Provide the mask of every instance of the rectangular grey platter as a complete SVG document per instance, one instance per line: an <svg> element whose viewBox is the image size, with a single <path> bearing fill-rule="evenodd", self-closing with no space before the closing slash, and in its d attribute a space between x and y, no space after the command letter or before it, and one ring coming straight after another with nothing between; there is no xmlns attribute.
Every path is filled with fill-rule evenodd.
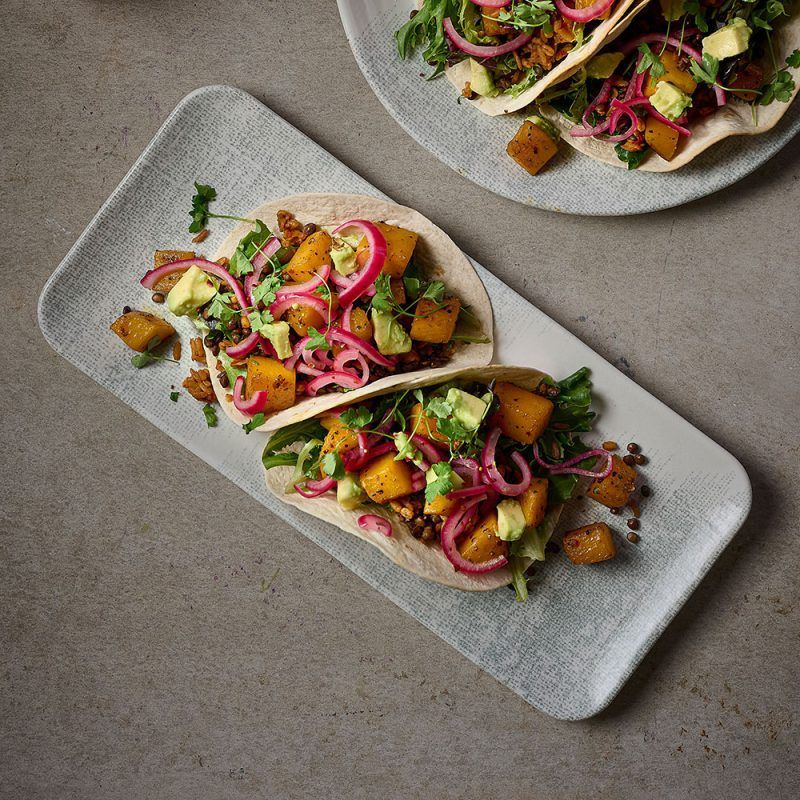
<svg viewBox="0 0 800 800"><path fill-rule="evenodd" d="M126 348L112 335L99 335L137 294L138 282L158 247L191 247L186 229L193 180L214 184L225 207L242 213L268 199L314 190L384 195L251 96L227 85L199 89L183 99L52 275L40 296L39 321L44 337L58 353L241 488L532 705L555 717L574 720L591 716L605 708L744 522L750 507L750 483L737 460L476 263L494 305L496 362L534 366L560 378L585 365L591 368L600 415L594 440L639 441L650 459L643 473L655 492L646 505L642 541L635 547L618 534L619 555L614 561L592 568L575 568L561 554L550 559L536 572L527 603L516 603L511 590L469 594L431 584L394 566L367 544L282 503L265 490L260 467L261 434L246 435L221 415L219 428L208 429L194 401L168 402L169 384L179 384L190 363L186 347L182 364L133 369ZM614 520L598 505L584 500L565 515L561 530L596 519ZM271 540L267 514L249 522L255 537ZM228 224L216 220L214 241L221 241Z"/></svg>

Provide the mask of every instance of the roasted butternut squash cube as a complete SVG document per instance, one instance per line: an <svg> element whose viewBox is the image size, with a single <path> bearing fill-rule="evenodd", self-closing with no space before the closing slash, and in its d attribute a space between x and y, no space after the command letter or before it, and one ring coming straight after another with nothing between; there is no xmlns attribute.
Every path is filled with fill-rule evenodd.
<svg viewBox="0 0 800 800"><path fill-rule="evenodd" d="M558 152L558 143L545 131L539 126L527 119L507 145L507 154L523 168L532 175L536 175Z"/></svg>
<svg viewBox="0 0 800 800"><path fill-rule="evenodd" d="M404 305L406 301L406 291L404 282L402 278L390 278L390 286L392 294L396 302L401 305Z"/></svg>
<svg viewBox="0 0 800 800"><path fill-rule="evenodd" d="M341 424L338 416L331 414L329 415L325 415L320 418L320 423L322 427L326 430L330 430L338 424Z"/></svg>
<svg viewBox="0 0 800 800"><path fill-rule="evenodd" d="M426 501L424 508L424 514L437 515L445 517L450 515L459 505L461 501L457 500L450 500L447 495L438 495L430 501Z"/></svg>
<svg viewBox="0 0 800 800"><path fill-rule="evenodd" d="M375 224L384 236L387 244L387 254L382 272L393 278L398 278L402 277L415 249L418 239L418 233L382 222L376 222ZM365 262L369 249L365 238L362 238L357 247L357 260L360 265Z"/></svg>
<svg viewBox="0 0 800 800"><path fill-rule="evenodd" d="M166 250L157 250L154 254L154 267L156 268L179 261L195 258L196 254L192 251ZM182 276L184 272L176 272L160 279L153 287L153 291L165 294L169 293Z"/></svg>
<svg viewBox="0 0 800 800"><path fill-rule="evenodd" d="M661 121L651 116L648 116L645 125L645 139L648 145L662 158L669 161L674 157L679 143L679 133Z"/></svg>
<svg viewBox="0 0 800 800"><path fill-rule="evenodd" d="M372 340L374 333L373 325L364 309L360 307L353 307L351 312L350 321L350 331L364 341Z"/></svg>
<svg viewBox="0 0 800 800"><path fill-rule="evenodd" d="M267 404L264 413L273 413L293 406L295 402L295 383L296 375L294 370L286 368L280 360L264 356L251 356L247 361L247 370L245 386L245 393L247 398L251 398L256 391L263 390L267 392Z"/></svg>
<svg viewBox="0 0 800 800"><path fill-rule="evenodd" d="M325 230L319 230L309 236L301 243L284 270L285 275L292 281L300 283L310 280L321 267L332 264L331 252L332 242L331 236Z"/></svg>
<svg viewBox="0 0 800 800"><path fill-rule="evenodd" d="M356 449L358 446L357 432L345 426L340 419L334 417L330 419L328 432L323 442L320 454L322 456L334 452L340 455L346 452Z"/></svg>
<svg viewBox="0 0 800 800"><path fill-rule="evenodd" d="M532 444L543 434L549 423L554 407L553 403L548 399L508 382L497 382L494 392L498 400L498 410L494 418L505 435L523 444Z"/></svg>
<svg viewBox="0 0 800 800"><path fill-rule="evenodd" d="M300 305L296 307L291 307L284 313L283 317L289 325L299 336L303 337L307 335L309 327L313 327L320 331L324 325L324 320L322 316L316 309L304 305Z"/></svg>
<svg viewBox="0 0 800 800"><path fill-rule="evenodd" d="M497 512L491 510L478 524L473 530L464 536L458 547L459 552L464 558L473 563L481 563L495 558L502 555L508 556L508 544L497 536L498 530Z"/></svg>
<svg viewBox="0 0 800 800"><path fill-rule="evenodd" d="M419 435L430 440L445 443L449 442L449 439L438 431L437 418L424 414L422 403L417 403L411 408L410 415L410 422L412 429Z"/></svg>
<svg viewBox="0 0 800 800"><path fill-rule="evenodd" d="M605 479L593 481L586 492L589 497L610 508L621 508L627 505L631 495L634 491L637 472L635 468L626 464L619 456L613 455L612 460L612 471Z"/></svg>
<svg viewBox="0 0 800 800"><path fill-rule="evenodd" d="M533 478L530 487L521 495L517 498L521 505L525 521L527 527L536 527L542 523L546 514L548 495L549 482L547 478Z"/></svg>
<svg viewBox="0 0 800 800"><path fill-rule="evenodd" d="M686 94L691 96L697 88L697 84L688 69L681 68L677 54L673 51L667 50L659 57L665 69L664 74L655 79L650 76L644 85L644 96L649 97L656 93L658 83L662 81L668 81Z"/></svg>
<svg viewBox="0 0 800 800"><path fill-rule="evenodd" d="M428 298L421 299L416 305L414 312L416 316L413 320L410 331L410 335L413 340L431 343L446 343L450 341L455 330L461 307L460 300L455 297L446 298L440 303Z"/></svg>
<svg viewBox="0 0 800 800"><path fill-rule="evenodd" d="M412 473L410 468L405 461L394 461L394 454L390 452L375 459L360 472L360 482L369 499L380 504L411 494L413 490L411 477Z"/></svg>
<svg viewBox="0 0 800 800"><path fill-rule="evenodd" d="M595 3L598 0L575 0L574 7L579 10L582 9L587 8ZM611 11L611 7L609 7L604 13L594 18L596 20L604 20L609 18Z"/></svg>
<svg viewBox="0 0 800 800"><path fill-rule="evenodd" d="M173 335L176 331L168 322L152 314L142 311L131 311L122 315L111 324L110 329L129 347L138 352L143 352L156 346Z"/></svg>
<svg viewBox="0 0 800 800"><path fill-rule="evenodd" d="M616 554L616 549L611 531L608 525L604 523L595 523L564 533L562 544L564 551L573 564L582 565L596 563L614 558Z"/></svg>

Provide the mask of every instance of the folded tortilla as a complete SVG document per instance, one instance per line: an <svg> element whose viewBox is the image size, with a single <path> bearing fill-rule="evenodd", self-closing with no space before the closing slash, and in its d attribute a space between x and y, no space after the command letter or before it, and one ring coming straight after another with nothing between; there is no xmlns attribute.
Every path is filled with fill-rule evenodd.
<svg viewBox="0 0 800 800"><path fill-rule="evenodd" d="M800 70L785 66L785 58L800 46L800 13L776 25L772 35L776 61L791 73L795 80L795 89L789 102L774 101L766 106L757 106L757 115L754 123L751 104L738 101L729 94L729 103L710 116L693 124L691 137L683 138L679 151L671 161L666 161L655 154L648 155L637 169L641 171L661 173L674 171L684 166L717 142L733 136L755 135L767 132L777 125L797 95L800 84ZM562 139L575 149L597 160L618 168L627 169L627 165L618 158L614 150L614 145L589 137L572 137L568 133L576 124L551 107L543 106L540 110L541 114L557 126L562 133ZM772 67L767 65L765 76Z"/></svg>
<svg viewBox="0 0 800 800"><path fill-rule="evenodd" d="M322 193L291 196L268 202L250 212L246 217L261 220L272 230L277 230L277 212L283 209L291 212L300 220L328 228L354 218L381 221L409 229L420 235L413 258L426 278L440 280L470 309L477 319L481 332L492 341L480 344L460 343L449 363L442 368L423 370L426 376L442 375L462 367L485 365L491 361L493 352L493 316L490 300L481 280L469 260L447 234L421 214L409 208L375 197L346 194ZM406 372L401 374L387 376L350 392L335 392L313 397L301 397L293 407L271 414L257 430L270 431L314 416L345 402L352 403L374 391L384 391L408 382L417 372ZM222 387L217 379L217 369L210 371L211 381L220 405L229 418L241 426L251 419L238 411L229 397L232 389ZM248 223L239 223L224 241L214 258L231 257L240 239L252 229ZM216 359L206 347L207 364L213 365Z"/></svg>
<svg viewBox="0 0 800 800"><path fill-rule="evenodd" d="M501 92L497 97L476 97L468 102L487 115L498 116L519 110L529 105L544 92L551 87L567 79L599 50L622 33L634 14L627 13L638 0L621 0L616 6L608 19L600 21L592 30L590 35L581 47L573 50L538 81L515 97ZM470 78L470 69L469 58L445 69L445 75L460 93ZM639 0L636 12L647 3ZM418 0L417 6L422 7L422 2Z"/></svg>
<svg viewBox="0 0 800 800"><path fill-rule="evenodd" d="M328 494L308 500L296 492L286 493L286 486L293 474L294 467L277 467L264 471L267 487L281 500L319 519L332 524L376 547L395 564L428 580L454 588L469 591L486 591L510 584L511 574L507 567L484 574L474 575L457 572L444 554L438 542L427 544L414 537L402 517L383 507L365 506L349 511L340 506L335 497ZM418 374L400 385L394 385L393 391L426 387L457 380L482 382L487 384L492 380L510 381L522 387L535 389L546 376L543 372L527 367L512 367L491 365L478 368L473 367L448 371L446 375ZM378 532L364 530L358 526L357 519L365 513L375 513L390 519L394 534L389 538ZM548 539L553 534L563 506L559 505L549 510L543 525L547 526ZM361 394L360 401L388 392L375 386ZM347 404L358 401L347 395ZM533 560L529 558L525 563L526 569Z"/></svg>

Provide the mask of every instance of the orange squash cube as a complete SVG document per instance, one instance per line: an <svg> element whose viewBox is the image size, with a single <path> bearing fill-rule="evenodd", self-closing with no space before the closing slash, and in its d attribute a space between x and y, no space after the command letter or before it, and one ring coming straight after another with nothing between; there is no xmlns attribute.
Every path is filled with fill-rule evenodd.
<svg viewBox="0 0 800 800"><path fill-rule="evenodd" d="M413 490L411 477L412 473L406 461L394 461L394 453L390 452L375 459L360 472L360 482L369 499L380 504L411 494Z"/></svg>
<svg viewBox="0 0 800 800"><path fill-rule="evenodd" d="M649 77L644 86L644 95L649 98L656 92L658 83L662 81L668 81L686 94L691 96L697 88L697 84L689 71L681 68L677 54L673 51L667 50L659 57L665 69L664 74L655 79Z"/></svg>
<svg viewBox="0 0 800 800"><path fill-rule="evenodd" d="M373 337L374 333L373 326L365 310L360 307L353 307L351 312L350 321L350 331L364 341L370 341Z"/></svg>
<svg viewBox="0 0 800 800"><path fill-rule="evenodd" d="M648 145L662 158L668 161L672 160L677 150L679 142L679 132L670 127L663 122L651 116L648 116L645 123L645 139Z"/></svg>
<svg viewBox="0 0 800 800"><path fill-rule="evenodd" d="M321 456L334 452L340 455L346 452L356 449L358 445L357 432L352 430L344 425L337 417L330 418L327 436L326 434L320 453Z"/></svg>
<svg viewBox="0 0 800 800"><path fill-rule="evenodd" d="M564 551L573 564L579 565L592 564L615 558L616 550L611 530L606 523L594 523L565 533L562 544Z"/></svg>
<svg viewBox="0 0 800 800"><path fill-rule="evenodd" d="M507 382L497 382L494 391L499 403L494 419L505 435L523 444L532 444L543 434L549 423L554 407L550 400L532 392Z"/></svg>
<svg viewBox="0 0 800 800"><path fill-rule="evenodd" d="M426 298L419 301L415 308L415 317L411 326L410 335L413 340L431 343L446 343L450 341L455 330L461 307L460 299L454 297L444 299L442 303Z"/></svg>
<svg viewBox="0 0 800 800"><path fill-rule="evenodd" d="M264 413L273 413L293 406L295 402L295 371L284 367L283 363L279 360L263 356L251 356L247 361L247 371L245 385L245 396L250 399L256 391L265 390L267 394L267 404Z"/></svg>
<svg viewBox="0 0 800 800"><path fill-rule="evenodd" d="M533 478L530 487L521 495L517 498L521 505L527 527L536 527L542 523L546 514L548 494L549 482L547 478Z"/></svg>
<svg viewBox="0 0 800 800"><path fill-rule="evenodd" d="M196 254L192 251L166 250L157 250L154 254L154 269L178 261L195 258ZM183 275L183 270L164 277L154 284L152 291L164 294L168 294Z"/></svg>
<svg viewBox="0 0 800 800"><path fill-rule="evenodd" d="M415 249L418 239L418 233L382 222L374 223L385 237L387 245L387 255L382 272L393 278L398 278L402 277ZM364 265L369 249L365 238L362 238L357 247L356 255L358 264Z"/></svg>
<svg viewBox="0 0 800 800"><path fill-rule="evenodd" d="M507 146L507 154L523 168L532 175L536 175L558 152L558 143L545 131L539 126L529 120L525 120L515 135L509 142Z"/></svg>
<svg viewBox="0 0 800 800"><path fill-rule="evenodd" d="M501 555L508 556L508 544L497 536L498 526L497 515L496 511L492 511L480 521L476 528L464 536L458 547L459 552L464 558L473 563L483 563Z"/></svg>
<svg viewBox="0 0 800 800"><path fill-rule="evenodd" d="M312 234L301 243L284 270L285 275L292 281L300 283L311 280L321 267L332 264L331 252L332 244L331 236L324 230L319 230Z"/></svg>
<svg viewBox="0 0 800 800"><path fill-rule="evenodd" d="M631 495L635 490L635 483L637 476L637 472L635 468L626 464L619 456L615 455L612 458L612 471L605 479L593 481L586 492L589 497L610 508L622 508L628 504Z"/></svg>
<svg viewBox="0 0 800 800"><path fill-rule="evenodd" d="M175 333L174 327L164 320L150 313L141 311L130 311L121 316L111 324L110 329L129 347L138 352L143 352L149 348L155 347Z"/></svg>
<svg viewBox="0 0 800 800"><path fill-rule="evenodd" d="M417 403L410 409L410 421L411 427L416 433L424 438L437 442L448 443L449 439L438 431L437 418L424 414L422 403Z"/></svg>
<svg viewBox="0 0 800 800"><path fill-rule="evenodd" d="M294 331L301 337L307 336L309 327L313 327L320 331L324 325L324 320L321 314L315 309L305 305L301 305L295 308L293 306L286 310L283 316L285 320Z"/></svg>

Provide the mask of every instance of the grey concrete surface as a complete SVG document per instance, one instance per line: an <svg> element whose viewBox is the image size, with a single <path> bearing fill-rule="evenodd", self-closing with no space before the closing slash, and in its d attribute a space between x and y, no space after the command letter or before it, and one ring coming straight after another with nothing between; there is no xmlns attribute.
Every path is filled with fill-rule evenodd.
<svg viewBox="0 0 800 800"><path fill-rule="evenodd" d="M0 211L5 239L0 319L6 362L1 401L0 794L3 798L435 797L440 798L789 798L798 796L799 628L797 463L800 148L795 144L738 186L678 210L627 219L579 219L530 210L493 197L436 162L398 127L374 98L351 57L333 2L25 2L2 2L2 187ZM750 473L756 493L752 515L740 534L607 712L581 724L554 721L526 705L246 496L50 351L36 328L35 302L43 283L179 99L197 86L223 81L250 91L392 197L429 215L486 266L740 458Z"/></svg>

